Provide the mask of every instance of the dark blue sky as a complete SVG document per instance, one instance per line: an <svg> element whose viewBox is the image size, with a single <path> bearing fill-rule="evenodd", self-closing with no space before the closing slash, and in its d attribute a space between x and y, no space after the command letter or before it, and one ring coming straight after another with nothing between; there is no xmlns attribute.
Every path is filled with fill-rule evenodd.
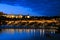
<svg viewBox="0 0 60 40"><path fill-rule="evenodd" d="M0 0L0 11L2 11L6 13L7 13L11 14L9 13L17 14L28 14L29 13L31 15L35 15L42 16L40 15L47 16L60 16L60 0Z"/></svg>

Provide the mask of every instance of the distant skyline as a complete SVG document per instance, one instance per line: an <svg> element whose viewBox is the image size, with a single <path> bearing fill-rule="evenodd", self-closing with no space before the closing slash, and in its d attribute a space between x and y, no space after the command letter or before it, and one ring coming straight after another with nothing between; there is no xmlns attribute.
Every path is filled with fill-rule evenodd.
<svg viewBox="0 0 60 40"><path fill-rule="evenodd" d="M0 0L0 12L8 13L9 14L13 14L11 13L16 14L24 14L24 15L28 14L36 16L60 16L60 0Z"/></svg>

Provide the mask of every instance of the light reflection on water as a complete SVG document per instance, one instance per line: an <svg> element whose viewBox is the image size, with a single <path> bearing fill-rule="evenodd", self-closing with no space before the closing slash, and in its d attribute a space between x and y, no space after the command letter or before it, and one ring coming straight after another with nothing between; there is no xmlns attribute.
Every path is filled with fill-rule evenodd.
<svg viewBox="0 0 60 40"><path fill-rule="evenodd" d="M16 32L21 33L23 32L30 33L40 32L40 34L41 34L45 35L43 34L49 32L50 33L54 33L55 35L55 31L58 31L54 29L2 29L2 32L7 32L5 33L9 32L7 33L12 33Z"/></svg>
<svg viewBox="0 0 60 40"><path fill-rule="evenodd" d="M58 38L57 38L56 33L54 33L58 30L52 29L1 29L0 32L0 40L5 40L3 39L8 40L50 40L48 39L52 40L50 39L54 40L56 38L57 39L60 39ZM59 35L60 35L60 34L59 33ZM55 36L56 36L56 37L55 37Z"/></svg>

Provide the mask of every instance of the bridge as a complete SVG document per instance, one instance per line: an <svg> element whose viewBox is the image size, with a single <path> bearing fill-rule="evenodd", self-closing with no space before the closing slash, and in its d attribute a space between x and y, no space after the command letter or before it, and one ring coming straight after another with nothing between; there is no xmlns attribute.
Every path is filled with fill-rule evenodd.
<svg viewBox="0 0 60 40"><path fill-rule="evenodd" d="M12 21L14 20L10 21L7 20L5 21L7 25L20 25L22 23L28 24L35 23L39 24L42 23L42 24L47 23L56 23L60 21L54 20L20 20Z"/></svg>
<svg viewBox="0 0 60 40"><path fill-rule="evenodd" d="M54 20L14 20L16 21L12 20L6 20L2 22L1 20L1 24L6 25L8 25L13 26L11 25L17 26L21 26L25 27L28 26L32 28L36 27L39 28L45 28L43 27L47 28L57 28L59 25L60 27L60 25L59 21L52 19ZM55 27L53 27L53 26L54 26Z"/></svg>

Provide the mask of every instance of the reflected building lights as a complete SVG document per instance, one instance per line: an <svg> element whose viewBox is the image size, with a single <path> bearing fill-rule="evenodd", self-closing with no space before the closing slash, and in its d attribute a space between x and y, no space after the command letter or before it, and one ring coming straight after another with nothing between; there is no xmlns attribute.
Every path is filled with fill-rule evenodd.
<svg viewBox="0 0 60 40"><path fill-rule="evenodd" d="M31 32L35 33L36 32L40 32L40 36L42 33L44 36L45 32L49 32L54 33L57 31L55 30L49 30L48 28L48 31L44 29L3 29L3 31L9 32L13 33L17 31L18 32L25 32L30 33Z"/></svg>

